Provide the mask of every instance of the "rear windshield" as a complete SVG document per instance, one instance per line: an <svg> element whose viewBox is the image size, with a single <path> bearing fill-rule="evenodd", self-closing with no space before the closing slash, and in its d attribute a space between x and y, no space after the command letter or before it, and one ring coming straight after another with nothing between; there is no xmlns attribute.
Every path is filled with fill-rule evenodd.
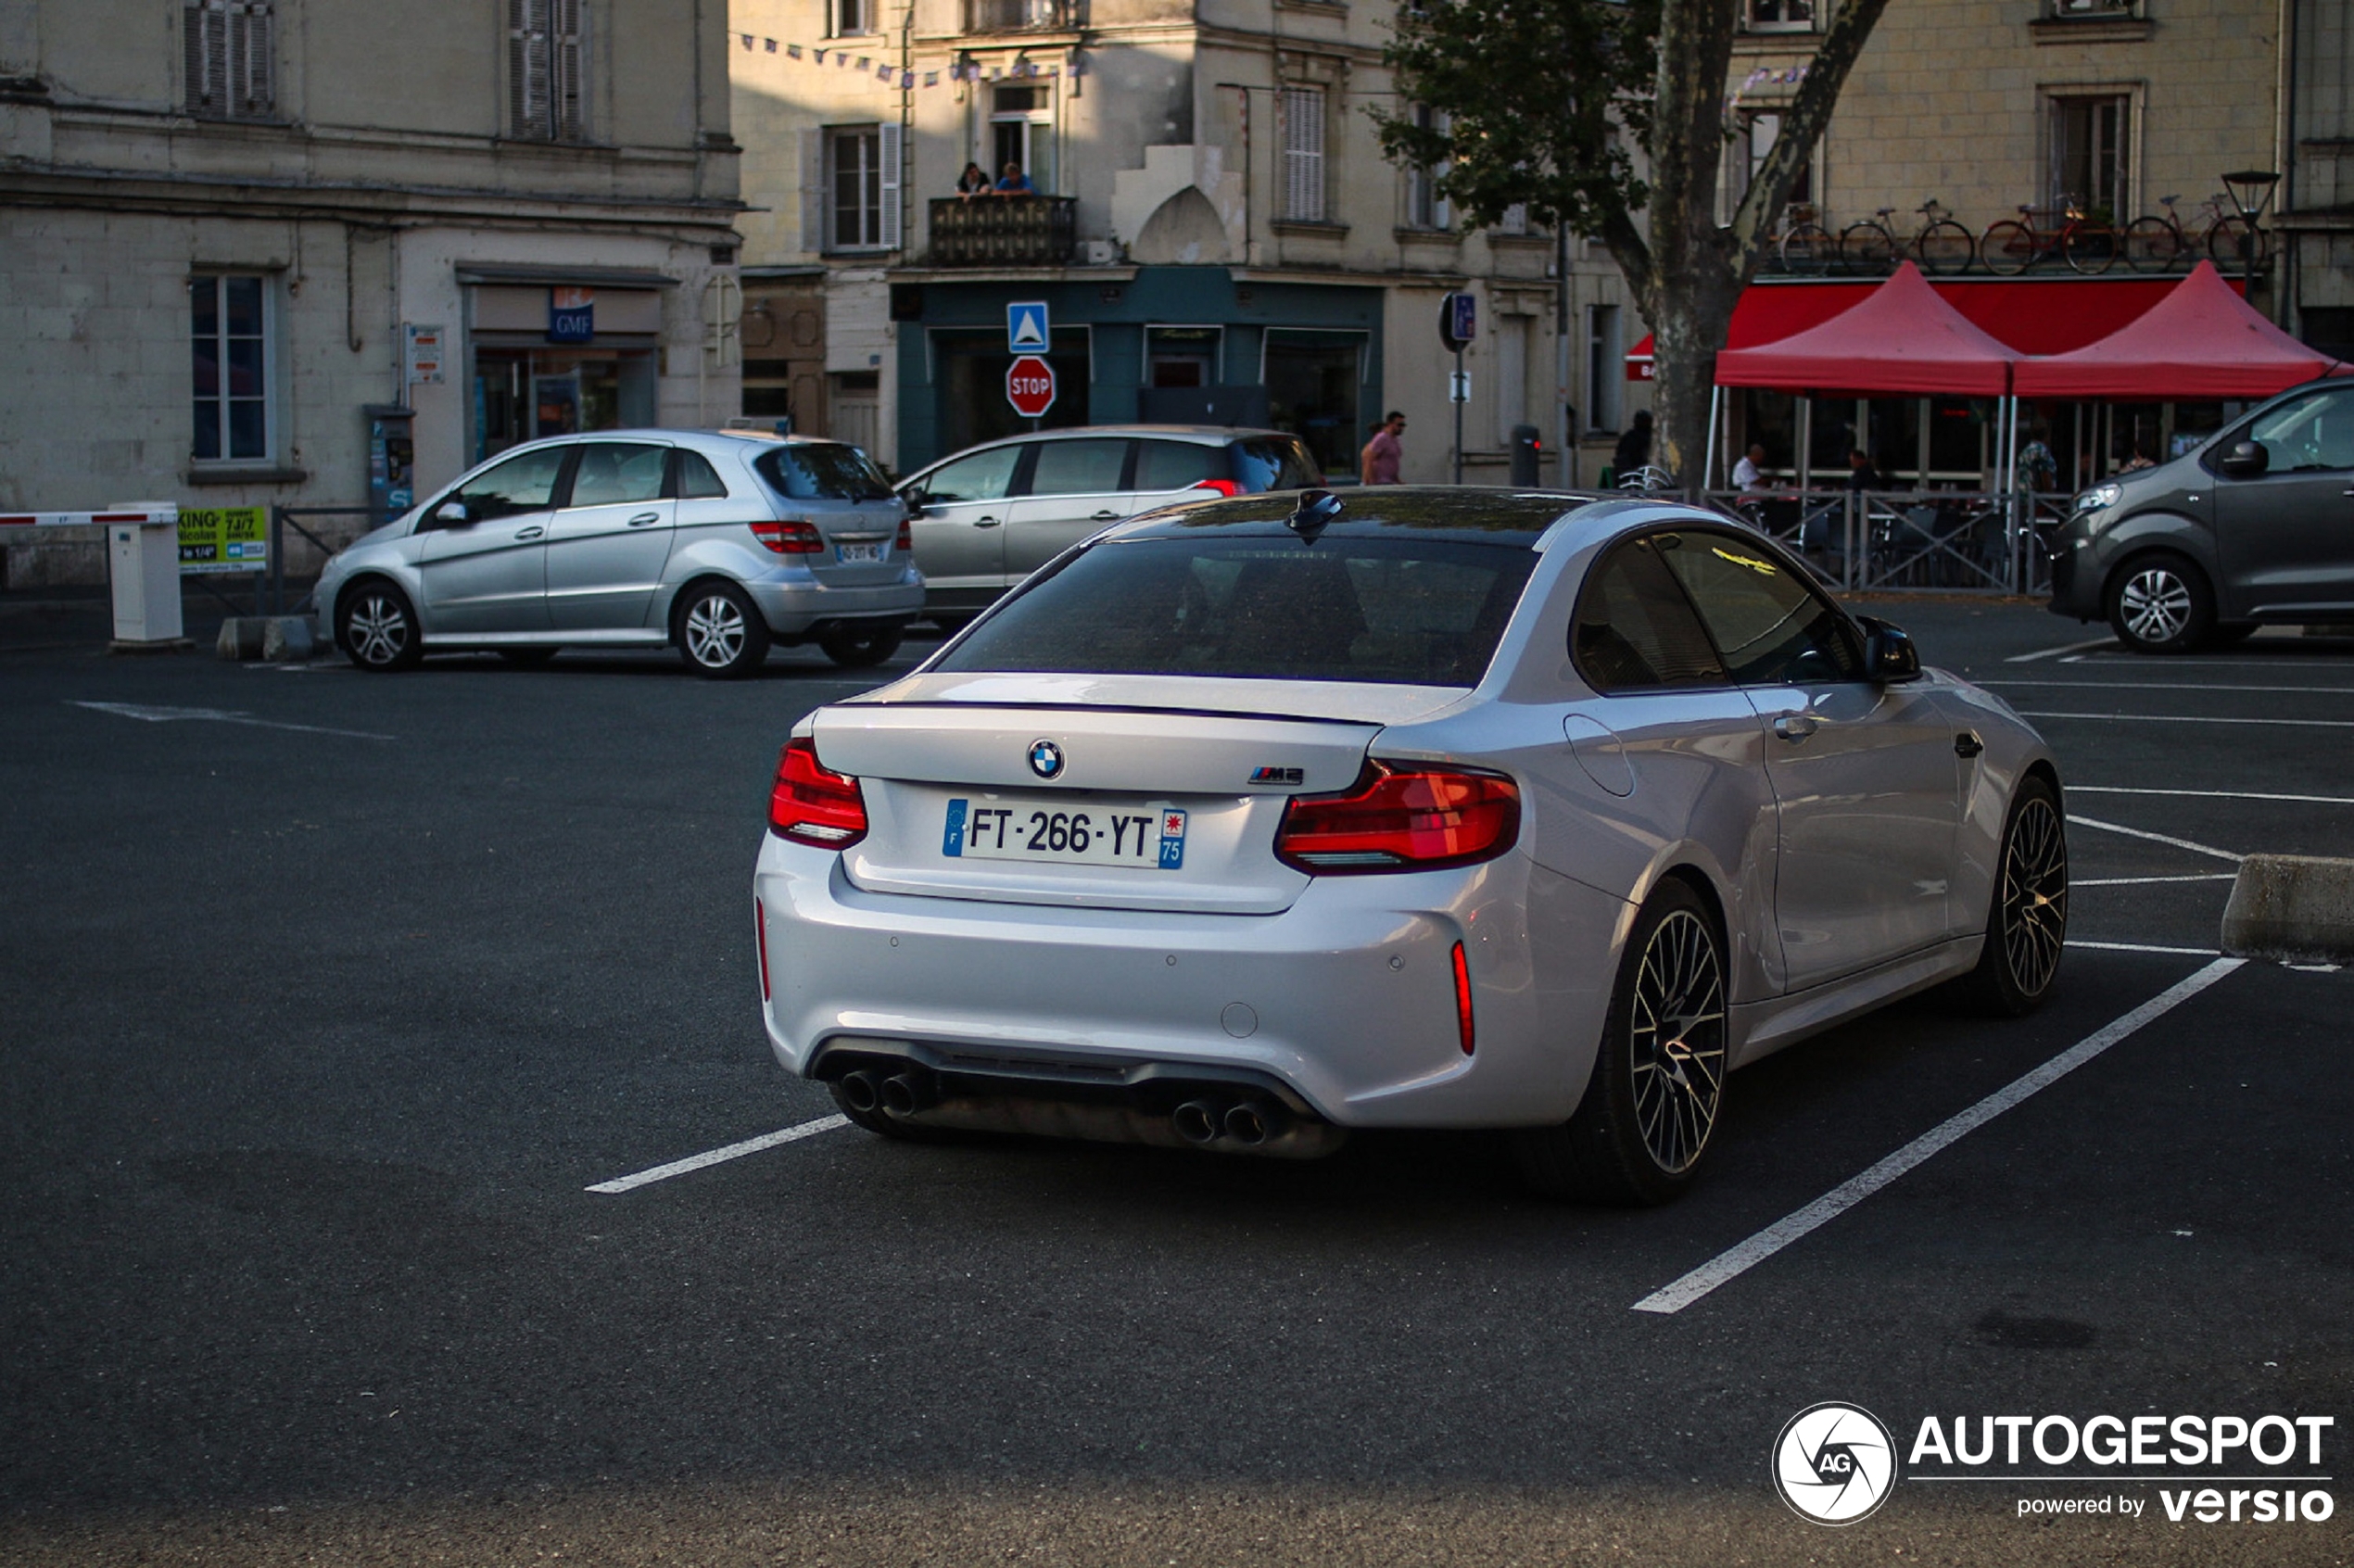
<svg viewBox="0 0 2354 1568"><path fill-rule="evenodd" d="M797 443L771 447L755 456L753 466L774 491L789 499L880 500L892 499L892 492L881 473L861 449L842 444Z"/></svg>
<svg viewBox="0 0 2354 1568"><path fill-rule="evenodd" d="M1280 437L1255 437L1237 440L1234 445L1238 478L1247 491L1281 490L1322 487L1325 481L1302 442Z"/></svg>
<svg viewBox="0 0 2354 1568"><path fill-rule="evenodd" d="M1092 547L1001 606L933 667L946 672L1043 672L1230 677L1451 686L1477 684L1538 558L1525 547L1413 538L1324 537L1314 544L1263 537L1120 539Z"/></svg>

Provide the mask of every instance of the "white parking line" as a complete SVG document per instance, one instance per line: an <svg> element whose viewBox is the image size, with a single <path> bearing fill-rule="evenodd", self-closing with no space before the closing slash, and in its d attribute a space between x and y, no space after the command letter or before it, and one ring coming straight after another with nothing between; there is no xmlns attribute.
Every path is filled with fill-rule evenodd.
<svg viewBox="0 0 2354 1568"><path fill-rule="evenodd" d="M2070 879L2069 888L2146 885L2153 884L2236 880L2236 873L2216 873L2096 879Z"/></svg>
<svg viewBox="0 0 2354 1568"><path fill-rule="evenodd" d="M92 701L70 700L68 704L151 723L180 721L209 721L292 731L384 740L397 739L390 735L334 727L258 719L241 711L161 706Z"/></svg>
<svg viewBox="0 0 2354 1568"><path fill-rule="evenodd" d="M2097 786L2070 784L2066 787L2069 794L2096 793L2259 801L2304 803L2354 804L2354 797L2221 790L2183 790L2156 788Z"/></svg>
<svg viewBox="0 0 2354 1568"><path fill-rule="evenodd" d="M2044 711L2040 712L2020 710L2021 716L2043 719L2076 719L2133 722L2174 722L2221 725L2257 725L2354 728L2354 720L2221 716Z"/></svg>
<svg viewBox="0 0 2354 1568"><path fill-rule="evenodd" d="M2166 656L2163 666L2170 670L2195 666L2259 669L2308 668L2344 671L2348 667L2344 660L2307 659L2292 656L2260 657L2189 658ZM2150 661L2145 656L2120 651L2110 656L2077 654L2059 661L2069 665L2087 664L2123 668L2151 668Z"/></svg>
<svg viewBox="0 0 2354 1568"><path fill-rule="evenodd" d="M2003 661L2007 664L2020 664L2031 663L2067 654L2079 653L2087 650L2117 646L2114 637L2106 636L2008 657Z"/></svg>
<svg viewBox="0 0 2354 1568"><path fill-rule="evenodd" d="M2067 947L2104 951L2171 955L2212 957L2217 956L2217 949L2095 941L2070 938L2066 941Z"/></svg>
<svg viewBox="0 0 2354 1568"><path fill-rule="evenodd" d="M2208 691L2264 694L2272 693L2330 695L2354 695L2354 688L2255 685L2229 683L2135 682L2082 681L2044 679L1988 679L1974 683L1986 688L2029 687L2112 690L2134 690Z"/></svg>
<svg viewBox="0 0 2354 1568"><path fill-rule="evenodd" d="M2221 957L2013 1082L1930 1130L1829 1193L1633 1305L1633 1310L1661 1314L1678 1312L1851 1208L1968 1134L2095 1057L2235 970L2244 960Z"/></svg>
<svg viewBox="0 0 2354 1568"><path fill-rule="evenodd" d="M2145 840L2236 863L2244 861L2244 855L2176 837L2126 827L2069 812L2067 820L2071 824Z"/></svg>
<svg viewBox="0 0 2354 1568"><path fill-rule="evenodd" d="M848 1125L848 1118L840 1114L800 1124L587 1187L586 1191L602 1194L616 1194L816 1135Z"/></svg>

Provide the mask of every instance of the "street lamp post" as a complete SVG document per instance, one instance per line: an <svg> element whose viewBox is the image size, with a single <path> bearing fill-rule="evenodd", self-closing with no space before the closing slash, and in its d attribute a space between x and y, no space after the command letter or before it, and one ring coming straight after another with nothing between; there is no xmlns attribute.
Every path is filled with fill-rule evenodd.
<svg viewBox="0 0 2354 1568"><path fill-rule="evenodd" d="M2245 171L2222 174L2221 178L2245 226L2239 236L2243 270L2244 296L2252 303L2256 266L2256 225L2282 176L2276 171Z"/></svg>

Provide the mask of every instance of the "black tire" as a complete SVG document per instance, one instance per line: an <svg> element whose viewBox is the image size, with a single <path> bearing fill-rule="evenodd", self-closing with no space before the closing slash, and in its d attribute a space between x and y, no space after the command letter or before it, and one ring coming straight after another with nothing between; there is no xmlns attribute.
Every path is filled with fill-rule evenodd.
<svg viewBox="0 0 2354 1568"><path fill-rule="evenodd" d="M1892 269L1896 247L1892 234L1879 222L1867 220L1850 224L1841 232L1838 253L1841 270L1854 275L1878 276L1885 274Z"/></svg>
<svg viewBox="0 0 2354 1568"><path fill-rule="evenodd" d="M2186 557L2170 552L2154 552L2131 559L2112 578L2107 596L2107 618L2119 640L2132 651L2149 654L2170 654L2195 651L2208 642L2216 623L2214 594L2203 572Z"/></svg>
<svg viewBox="0 0 2354 1568"><path fill-rule="evenodd" d="M1918 235L1914 248L1922 270L1933 275L1957 275L1968 272L1976 259L1976 239L1967 228L1949 219L1941 219L1926 225Z"/></svg>
<svg viewBox="0 0 2354 1568"><path fill-rule="evenodd" d="M692 585L681 595L673 613L673 640L688 667L708 678L739 678L758 669L766 660L773 638L757 607L742 590L730 583L708 581Z"/></svg>
<svg viewBox="0 0 2354 1568"><path fill-rule="evenodd" d="M2146 216L2135 220L2125 229L2123 244L2125 259L2130 269L2136 272L2162 272L2172 268L2187 248L2183 237L2173 224L2161 218Z"/></svg>
<svg viewBox="0 0 2354 1568"><path fill-rule="evenodd" d="M1671 879L1659 886L1638 916L1623 957L1591 1077L1577 1109L1564 1125L1515 1131L1511 1136L1511 1154L1525 1182L1543 1195L1630 1206L1655 1206L1677 1197L1690 1185L1720 1116L1727 1059L1724 942L1710 909L1687 884ZM1675 1015L1673 1031L1658 1027L1663 1012Z"/></svg>
<svg viewBox="0 0 2354 1568"><path fill-rule="evenodd" d="M2120 247L2120 237L2116 230L2105 224L2078 223L2065 233L2062 244L2063 256L2071 271L2082 275L2099 275L2107 272L2116 260Z"/></svg>
<svg viewBox="0 0 2354 1568"><path fill-rule="evenodd" d="M1979 245L1979 257L1987 271L1997 275L2010 276L2023 272L2037 259L2039 243L2032 230L2018 221L2002 221L1990 225L1983 233Z"/></svg>
<svg viewBox="0 0 2354 1568"><path fill-rule="evenodd" d="M386 579L368 577L348 588L339 601L335 625L337 644L353 665L369 673L386 673L413 668L423 657L423 643L414 609L400 589Z"/></svg>
<svg viewBox="0 0 2354 1568"><path fill-rule="evenodd" d="M1779 241L1778 255L1783 270L1793 275L1815 276L1827 272L1837 249L1837 242L1828 231L1815 222L1802 222L1790 229Z"/></svg>
<svg viewBox="0 0 2354 1568"><path fill-rule="evenodd" d="M555 657L560 650L551 647L530 647L526 648L500 648L496 651L503 661L520 667L533 668L544 666Z"/></svg>
<svg viewBox="0 0 2354 1568"><path fill-rule="evenodd" d="M830 628L817 639L819 647L833 663L843 667L861 668L881 664L896 652L904 638L904 626L897 625L867 626L853 623Z"/></svg>
<svg viewBox="0 0 2354 1568"><path fill-rule="evenodd" d="M1981 957L1975 968L1957 984L1965 1000L1977 1010L1997 1017L2021 1017L2040 1007L2055 987L2064 950L2068 907L2068 863L2064 812L2056 790L2041 775L2029 775L2016 788L2006 818Z"/></svg>
<svg viewBox="0 0 2354 1568"><path fill-rule="evenodd" d="M2246 221L2235 215L2221 218L2206 234L2208 256L2227 277L2236 269L2244 268L2247 259L2240 252L2241 240L2252 233ZM2268 233L2259 228L2253 231L2253 261L2259 271L2267 260Z"/></svg>

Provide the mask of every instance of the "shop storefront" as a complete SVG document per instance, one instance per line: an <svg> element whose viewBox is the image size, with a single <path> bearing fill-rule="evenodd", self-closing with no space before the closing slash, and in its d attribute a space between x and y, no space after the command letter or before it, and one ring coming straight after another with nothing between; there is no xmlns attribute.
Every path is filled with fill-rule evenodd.
<svg viewBox="0 0 2354 1568"><path fill-rule="evenodd" d="M1331 474L1348 476L1380 399L1384 295L1379 288L1238 280L1223 266L1092 269L1085 282L979 280L943 269L892 273L892 313L898 325L899 467L909 472L948 452L1030 427L1006 402L1005 306L1018 300L1047 300L1054 328L1049 358L1058 382L1057 400L1041 423L1046 428L1161 418L1186 400L1231 411L1222 417L1294 431L1307 439Z"/></svg>
<svg viewBox="0 0 2354 1568"><path fill-rule="evenodd" d="M476 462L524 440L587 431L656 424L664 293L675 281L654 272L518 267L462 269L459 281L467 285L468 462Z"/></svg>

